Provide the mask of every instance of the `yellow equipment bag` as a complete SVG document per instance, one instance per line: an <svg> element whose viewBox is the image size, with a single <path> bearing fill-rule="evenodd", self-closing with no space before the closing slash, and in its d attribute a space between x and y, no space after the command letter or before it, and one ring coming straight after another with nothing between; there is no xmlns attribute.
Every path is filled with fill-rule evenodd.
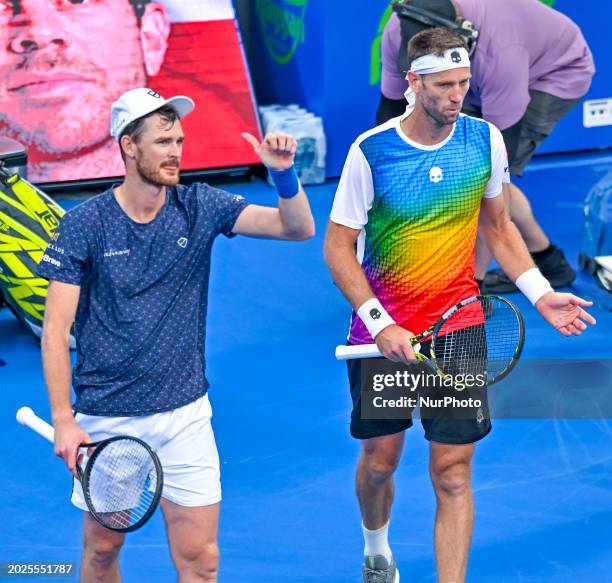
<svg viewBox="0 0 612 583"><path fill-rule="evenodd" d="M48 284L48 280L35 276L36 269L65 212L59 205L29 182L17 174L10 173L0 164L0 290L8 306L19 320L23 322L30 331L40 339Z"/></svg>

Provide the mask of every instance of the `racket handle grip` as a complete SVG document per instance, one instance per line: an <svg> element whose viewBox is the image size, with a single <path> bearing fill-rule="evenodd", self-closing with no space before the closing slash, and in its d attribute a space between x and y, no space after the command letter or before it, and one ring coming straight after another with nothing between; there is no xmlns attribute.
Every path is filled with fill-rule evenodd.
<svg viewBox="0 0 612 583"><path fill-rule="evenodd" d="M336 347L335 356L337 360L347 360L365 358L370 358L381 357L382 355L376 344L364 344L362 345L340 345ZM412 347L418 361L424 359L420 354L420 345L418 342L414 342Z"/></svg>
<svg viewBox="0 0 612 583"><path fill-rule="evenodd" d="M17 411L16 418L18 422L28 427L52 443L54 442L54 430L52 426L36 415L30 407L22 407Z"/></svg>
<svg viewBox="0 0 612 583"><path fill-rule="evenodd" d="M335 355L337 360L344 360L379 357L382 355L376 344L365 344L361 345L356 345L350 346L344 345L340 345L336 347Z"/></svg>

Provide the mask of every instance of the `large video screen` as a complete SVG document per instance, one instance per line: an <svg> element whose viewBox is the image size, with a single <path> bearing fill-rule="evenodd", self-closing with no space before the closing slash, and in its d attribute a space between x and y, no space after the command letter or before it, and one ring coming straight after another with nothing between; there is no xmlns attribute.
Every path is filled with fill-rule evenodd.
<svg viewBox="0 0 612 583"><path fill-rule="evenodd" d="M241 48L231 0L0 0L0 134L21 141L28 149L28 176L33 182L46 183L121 176L124 169L117 144L109 137L110 105L125 91L138 87L150 87L166 98L181 94L193 98L197 109L183 121L186 138L182 168L186 170L232 167L258 161L251 148L241 137L241 131L259 133L248 73Z"/></svg>

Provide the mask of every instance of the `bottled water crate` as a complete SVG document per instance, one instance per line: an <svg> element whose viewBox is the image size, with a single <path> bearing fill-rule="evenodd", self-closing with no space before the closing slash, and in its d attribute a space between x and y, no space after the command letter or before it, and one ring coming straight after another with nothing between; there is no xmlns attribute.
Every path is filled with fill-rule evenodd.
<svg viewBox="0 0 612 583"><path fill-rule="evenodd" d="M298 147L295 158L295 165L300 181L303 185L324 183L326 172L325 162L326 154L326 139L322 119L294 104L288 105L271 105L259 107L264 133L287 133L293 135L298 141Z"/></svg>

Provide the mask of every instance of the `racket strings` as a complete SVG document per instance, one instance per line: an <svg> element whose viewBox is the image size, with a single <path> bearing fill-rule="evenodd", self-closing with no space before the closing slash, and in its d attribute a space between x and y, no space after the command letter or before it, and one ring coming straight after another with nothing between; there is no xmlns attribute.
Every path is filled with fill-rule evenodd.
<svg viewBox="0 0 612 583"><path fill-rule="evenodd" d="M521 339L521 326L518 315L512 305L500 299L484 297L459 309L448 318L438 331L435 343L435 355L438 365L445 373L453 375L486 375L487 382L491 383L506 371L516 356Z"/></svg>
<svg viewBox="0 0 612 583"><path fill-rule="evenodd" d="M93 461L89 475L87 495L101 523L111 528L127 528L136 524L144 518L155 501L158 478L156 465L148 449L137 441L125 438L113 441L105 445Z"/></svg>

